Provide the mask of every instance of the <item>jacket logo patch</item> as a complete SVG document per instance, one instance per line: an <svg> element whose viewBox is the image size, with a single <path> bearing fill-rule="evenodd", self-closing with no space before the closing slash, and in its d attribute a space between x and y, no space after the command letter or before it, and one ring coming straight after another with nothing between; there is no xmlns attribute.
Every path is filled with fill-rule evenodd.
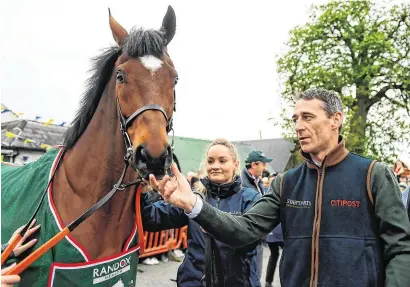
<svg viewBox="0 0 410 287"><path fill-rule="evenodd" d="M290 199L286 199L286 204L285 202L286 207L301 208L311 208L312 205L311 201L306 200L302 201Z"/></svg>
<svg viewBox="0 0 410 287"><path fill-rule="evenodd" d="M332 207L346 207L359 208L360 206L360 201L348 200L343 200L337 199L339 200L331 200L330 203Z"/></svg>
<svg viewBox="0 0 410 287"><path fill-rule="evenodd" d="M239 215L239 216L243 214L239 211L230 211L229 213L232 215Z"/></svg>

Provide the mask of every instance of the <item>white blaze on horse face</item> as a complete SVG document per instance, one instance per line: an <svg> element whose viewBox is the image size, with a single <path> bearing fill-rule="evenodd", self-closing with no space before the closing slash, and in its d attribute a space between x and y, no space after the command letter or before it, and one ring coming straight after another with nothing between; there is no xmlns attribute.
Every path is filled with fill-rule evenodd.
<svg viewBox="0 0 410 287"><path fill-rule="evenodd" d="M141 62L147 69L151 71L151 73L155 73L159 68L161 68L163 62L159 59L156 57L151 55L147 55L147 56L140 57Z"/></svg>

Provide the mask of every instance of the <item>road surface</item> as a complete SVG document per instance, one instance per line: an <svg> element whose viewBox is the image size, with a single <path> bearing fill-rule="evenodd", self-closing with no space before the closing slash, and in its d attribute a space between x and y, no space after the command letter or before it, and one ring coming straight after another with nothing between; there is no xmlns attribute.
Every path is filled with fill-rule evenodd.
<svg viewBox="0 0 410 287"><path fill-rule="evenodd" d="M150 265L150 266L142 264L139 265L139 269L144 272L138 272L137 278L137 282L136 286L152 287L156 286L171 287L177 287L176 282L171 281L171 279L176 279L177 270L181 262L175 262L170 260L166 263L161 262L157 265ZM261 286L264 287L265 285L265 277L268 260L270 252L268 247L264 247L263 256L263 270L262 275ZM276 287L280 287L278 272L278 266L275 272L275 276L273 286Z"/></svg>

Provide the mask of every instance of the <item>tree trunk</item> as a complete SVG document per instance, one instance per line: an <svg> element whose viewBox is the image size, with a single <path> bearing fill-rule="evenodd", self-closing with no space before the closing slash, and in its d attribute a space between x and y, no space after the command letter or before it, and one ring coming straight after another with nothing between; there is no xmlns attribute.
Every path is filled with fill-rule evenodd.
<svg viewBox="0 0 410 287"><path fill-rule="evenodd" d="M357 95L357 97L355 105L351 107L352 113L352 117L350 120L350 124L349 131L346 138L346 145L349 151L362 155L365 153L366 139L365 130L366 132L366 125L368 110L368 98L365 96L361 96Z"/></svg>

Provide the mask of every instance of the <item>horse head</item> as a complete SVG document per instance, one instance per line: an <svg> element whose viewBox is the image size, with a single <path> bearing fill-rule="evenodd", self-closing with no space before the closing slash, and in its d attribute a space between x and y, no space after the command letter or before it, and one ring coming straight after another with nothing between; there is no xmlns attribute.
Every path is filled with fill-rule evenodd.
<svg viewBox="0 0 410 287"><path fill-rule="evenodd" d="M176 28L176 17L173 9L170 5L159 30L146 30L140 29L134 30L129 33L114 19L109 10L109 22L112 33L121 54L116 61L114 68L116 80L115 85L115 95L117 103L119 120L130 158L131 165L142 177L147 178L150 172L159 178L163 177L169 168L172 161L172 148L168 142L167 135L172 129L172 119L175 108L175 87L178 77L176 70L167 50L167 46L173 39Z"/></svg>

